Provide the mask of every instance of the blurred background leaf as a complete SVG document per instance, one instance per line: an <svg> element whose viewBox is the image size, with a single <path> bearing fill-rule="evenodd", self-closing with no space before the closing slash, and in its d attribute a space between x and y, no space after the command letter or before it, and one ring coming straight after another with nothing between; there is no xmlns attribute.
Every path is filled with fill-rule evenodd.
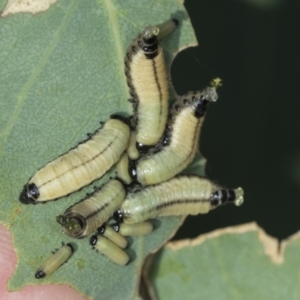
<svg viewBox="0 0 300 300"><path fill-rule="evenodd" d="M278 241L268 236L255 224L253 223L215 231L209 234L200 236L193 240L185 240L167 243L155 256L149 272L150 276L149 280L152 285L158 299L203 299L220 299L224 300L235 299L300 299L300 290L298 282L300 259L298 254L300 245L299 234L295 235L290 241L286 242L279 248Z"/></svg>

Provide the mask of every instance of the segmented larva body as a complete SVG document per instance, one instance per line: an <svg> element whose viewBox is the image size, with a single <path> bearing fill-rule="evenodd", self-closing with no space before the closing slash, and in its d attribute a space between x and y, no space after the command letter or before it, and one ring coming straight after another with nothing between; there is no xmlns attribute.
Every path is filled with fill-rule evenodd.
<svg viewBox="0 0 300 300"><path fill-rule="evenodd" d="M112 118L105 123L90 139L51 162L37 172L24 187L19 199L24 204L43 202L59 198L76 191L104 175L118 160L126 148L129 139L130 127L121 120Z"/></svg>
<svg viewBox="0 0 300 300"><path fill-rule="evenodd" d="M104 225L99 228L98 229L98 233L111 241L119 247L123 249L127 248L128 242L120 232L109 226Z"/></svg>
<svg viewBox="0 0 300 300"><path fill-rule="evenodd" d="M110 259L117 264L124 266L125 265L129 262L129 258L128 254L113 242L105 237L101 235L93 235L90 239L90 244L102 254L106 256Z"/></svg>
<svg viewBox="0 0 300 300"><path fill-rule="evenodd" d="M61 224L64 232L74 238L82 238L90 234L95 231L107 221L122 204L125 197L125 190L121 182L112 178L101 188L97 190L86 198L70 207L61 215L56 218L57 222Z"/></svg>
<svg viewBox="0 0 300 300"><path fill-rule="evenodd" d="M224 188L214 183L208 179L195 176L179 176L168 181L152 186L146 187L136 192L128 193L120 210L120 214L123 219L124 223L130 224L139 223L149 219L162 216L181 215L189 215L204 214L221 205L227 203L234 203L239 206L243 201L243 190L239 188L235 190Z"/></svg>
<svg viewBox="0 0 300 300"><path fill-rule="evenodd" d="M165 134L160 143L156 146L145 156L131 164L131 175L134 180L145 186L160 183L173 177L186 168L192 161L199 146L199 141L200 131L208 104L213 101L217 101L217 95L215 87L209 87L200 92L191 92L186 95L179 98L170 108L170 115Z"/></svg>
<svg viewBox="0 0 300 300"><path fill-rule="evenodd" d="M38 269L35 274L35 277L38 279L45 277L46 275L50 275L52 273L68 260L71 256L73 254L74 250L71 244L70 245L69 243L64 245L59 249L44 262Z"/></svg>
<svg viewBox="0 0 300 300"><path fill-rule="evenodd" d="M154 26L147 26L144 30L131 44L128 49L125 58L125 73L132 98L134 113L134 121L136 124L136 140L139 146L144 146L155 145L160 139L164 131L167 119L167 115L169 95L169 86L166 68L162 49L158 40L159 28ZM175 22L172 19L165 23Z"/></svg>
<svg viewBox="0 0 300 300"><path fill-rule="evenodd" d="M116 223L112 225L112 228L121 235L124 236L143 236L148 234L152 232L153 230L153 225L151 222L147 221L143 222L142 222L134 224Z"/></svg>

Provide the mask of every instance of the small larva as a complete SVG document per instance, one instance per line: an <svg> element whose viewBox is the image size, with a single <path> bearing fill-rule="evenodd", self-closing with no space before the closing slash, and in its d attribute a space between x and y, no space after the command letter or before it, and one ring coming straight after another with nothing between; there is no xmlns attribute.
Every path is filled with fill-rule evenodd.
<svg viewBox="0 0 300 300"><path fill-rule="evenodd" d="M109 120L93 135L85 142L81 143L75 148L51 162L37 172L24 187L20 195L19 200L25 204L42 202L59 198L78 190L104 175L117 161L126 148L128 142L130 131L129 126L115 116Z"/></svg>
<svg viewBox="0 0 300 300"><path fill-rule="evenodd" d="M96 190L93 194L89 195L84 199L70 207L61 215L56 218L57 222L62 225L63 231L70 236L74 238L82 238L95 231L107 221L121 205L125 197L125 190L122 184L119 180L111 179L99 189Z"/></svg>
<svg viewBox="0 0 300 300"><path fill-rule="evenodd" d="M99 228L98 227L98 232L101 236L102 235L114 243L119 247L123 249L127 248L128 242L120 232L118 232L113 228L109 226L104 225Z"/></svg>
<svg viewBox="0 0 300 300"><path fill-rule="evenodd" d="M159 43L158 36L160 29L154 26L147 26L144 30L130 45L125 56L125 73L132 98L134 114L134 122L136 125L136 140L139 147L154 145L159 141L164 131L167 119L168 104L169 96L169 86L166 68L162 49ZM173 20L170 20L160 25L162 35L170 34L176 27L177 23Z"/></svg>
<svg viewBox="0 0 300 300"><path fill-rule="evenodd" d="M141 236L146 235L152 232L153 230L153 225L151 222L147 221L143 222L142 222L134 224L116 223L112 225L112 228L121 235L124 236Z"/></svg>
<svg viewBox="0 0 300 300"><path fill-rule="evenodd" d="M65 244L46 260L38 269L35 274L35 277L38 279L45 277L46 275L50 275L52 273L68 260L71 256L73 254L74 250L71 244L67 243L68 244Z"/></svg>
<svg viewBox="0 0 300 300"><path fill-rule="evenodd" d="M119 247L114 243L105 237L101 235L93 235L90 239L90 244L101 253L108 257L110 259L117 264L124 266L125 265L129 262L129 257L127 253L125 252Z"/></svg>
<svg viewBox="0 0 300 300"><path fill-rule="evenodd" d="M124 223L130 224L139 223L149 219L161 216L180 215L192 215L208 213L211 210L226 203L233 203L240 206L243 202L243 190L240 188L234 190L224 188L214 183L208 179L195 176L178 176L168 181L152 186L146 187L135 192L128 193L120 210L120 219L123 218Z"/></svg>
<svg viewBox="0 0 300 300"><path fill-rule="evenodd" d="M182 96L171 105L169 120L163 137L159 144L152 148L147 155L136 161L133 161L130 166L130 173L133 179L144 186L156 184L172 178L186 168L193 159L199 146L199 139L202 122L203 123L206 110L209 103L217 100L216 87L206 87L203 91L197 92L190 92L186 95Z"/></svg>

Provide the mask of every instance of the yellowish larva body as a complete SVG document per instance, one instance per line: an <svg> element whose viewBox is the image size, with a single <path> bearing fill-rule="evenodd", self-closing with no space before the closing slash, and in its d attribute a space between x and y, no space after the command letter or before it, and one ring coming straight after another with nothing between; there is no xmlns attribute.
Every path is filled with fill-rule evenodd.
<svg viewBox="0 0 300 300"><path fill-rule="evenodd" d="M204 214L217 207L223 204L231 202L240 205L243 201L243 190L240 188L235 190L223 188L208 179L195 176L179 176L168 181L152 186L146 187L133 193L128 193L120 210L124 223L131 224L139 223L149 219L161 216L182 215L189 215Z"/></svg>
<svg viewBox="0 0 300 300"><path fill-rule="evenodd" d="M61 224L64 232L74 238L82 238L90 234L95 231L107 221L122 204L125 197L125 190L121 182L112 178L101 188L97 190L86 198L67 209L63 215L57 217L57 222Z"/></svg>
<svg viewBox="0 0 300 300"><path fill-rule="evenodd" d="M148 155L143 157L133 164L131 172L133 178L142 185L146 186L156 184L168 180L181 172L190 164L194 157L199 146L199 141L200 131L205 115L208 103L217 99L215 88L207 88L200 92L192 92L179 98L172 106L170 110L170 116L166 131L163 138L158 145L151 150Z"/></svg>
<svg viewBox="0 0 300 300"><path fill-rule="evenodd" d="M41 169L32 177L27 185L25 185L20 197L20 201L25 204L32 203L42 202L56 199L74 192L87 185L104 175L118 160L126 148L128 142L130 131L129 126L120 120L116 119L110 119L86 142L80 144L75 148L51 162Z"/></svg>
<svg viewBox="0 0 300 300"><path fill-rule="evenodd" d="M150 221L146 221L144 222L132 224L120 223L122 224L114 224L113 227L120 235L125 236L143 236L148 234L152 232L153 230L153 225Z"/></svg>
<svg viewBox="0 0 300 300"><path fill-rule="evenodd" d="M71 244L65 244L46 260L38 269L35 274L35 278L39 279L51 274L56 270L70 258L73 253L73 248Z"/></svg>
<svg viewBox="0 0 300 300"><path fill-rule="evenodd" d="M198 148L199 142L199 133L202 122L203 121L192 116L192 112L185 110L177 119L174 128L171 144L152 156L140 160L137 165L136 169L137 177L137 181L144 186L151 185L164 181L175 176L187 167L193 159ZM190 114L190 118L185 118L187 114Z"/></svg>
<svg viewBox="0 0 300 300"><path fill-rule="evenodd" d="M159 27L158 39L161 40L163 39L175 31L179 23L180 22L176 19L171 19L157 25L158 29Z"/></svg>
<svg viewBox="0 0 300 300"><path fill-rule="evenodd" d="M90 244L102 254L106 256L114 262L119 265L125 266L129 261L129 257L128 254L114 243L105 237L101 235L93 236L92 236L90 240Z"/></svg>
<svg viewBox="0 0 300 300"><path fill-rule="evenodd" d="M167 120L169 93L169 86L168 79L163 52L158 40L159 28L150 26L144 29L143 33L136 38L131 44L128 49L125 58L125 72L132 99L134 110L134 118L136 125L136 140L139 145L146 146L155 145L160 139L163 134ZM166 30L164 34L169 34L171 30ZM165 22L168 23L173 22L173 20Z"/></svg>
<svg viewBox="0 0 300 300"><path fill-rule="evenodd" d="M158 55L152 59L146 58L142 50L132 57L130 66L131 72L131 80L132 84L135 88L135 92L138 96L139 101L137 111L138 118L136 139L138 143L145 145L155 145L161 137L164 131L167 119L168 101L169 97L168 86L168 82L163 54L161 47L158 47Z"/></svg>
<svg viewBox="0 0 300 300"><path fill-rule="evenodd" d="M120 232L118 232L111 227L105 225L98 229L98 233L102 235L111 241L119 247L123 249L127 248L128 242Z"/></svg>

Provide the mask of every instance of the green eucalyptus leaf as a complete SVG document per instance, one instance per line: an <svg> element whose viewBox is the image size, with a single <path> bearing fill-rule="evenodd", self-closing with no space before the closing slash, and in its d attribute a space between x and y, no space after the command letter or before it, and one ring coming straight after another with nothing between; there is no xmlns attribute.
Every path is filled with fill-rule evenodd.
<svg viewBox="0 0 300 300"><path fill-rule="evenodd" d="M44 204L32 205L22 205L18 199L23 186L36 171L86 138L86 134L98 130L100 121L106 121L112 113L121 112L131 115L131 104L127 101L129 96L125 78L123 61L126 49L134 37L148 24L158 24L170 18L178 18L181 26L170 36L162 42L165 52L168 69L174 56L179 50L196 43L194 34L182 0L144 0L134 1L112 0L85 1L75 0L60 0L46 11L37 14L21 13L0 18L1 62L0 77L0 221L10 228L18 259L17 267L7 286L11 291L20 289L24 286L45 283L64 283L73 287L81 293L92 298L112 299L128 299L137 297L140 272L144 258L151 251L160 247L174 232L181 222L182 218L174 217L155 221L156 230L148 236L139 238L130 238L130 246L127 251L132 259L128 266L121 268L91 249L88 238L80 240L74 240L63 234L55 218L69 206L83 198L87 192L93 191L93 186L100 186L113 174L113 170L93 184L70 196ZM41 280L35 280L34 272L55 248L59 248L62 241L75 243L77 248L70 260L53 274ZM202 168L197 172L203 175Z"/></svg>
<svg viewBox="0 0 300 300"><path fill-rule="evenodd" d="M239 299L272 299L276 300L287 299L300 299L299 279L300 265L299 253L300 245L299 233L285 241L279 244L278 240L266 235L255 223L244 225L222 229L199 237L193 240L187 240L171 242L165 246L153 257L149 272L148 284L152 293L152 298L165 299L214 299L226 300Z"/></svg>

